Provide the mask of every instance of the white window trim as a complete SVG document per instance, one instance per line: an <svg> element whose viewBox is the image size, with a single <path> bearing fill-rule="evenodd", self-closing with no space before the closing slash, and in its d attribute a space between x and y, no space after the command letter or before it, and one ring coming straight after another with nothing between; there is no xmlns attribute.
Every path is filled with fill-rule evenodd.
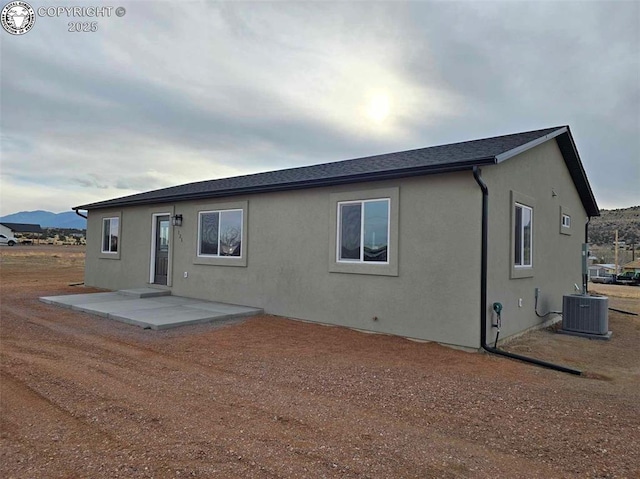
<svg viewBox="0 0 640 479"><path fill-rule="evenodd" d="M510 218L508 238L509 238L509 258L508 262L510 271L510 279L517 279L534 277L535 269L535 254L536 219L535 217L536 203L535 199L519 192L511 190L509 204ZM515 254L516 250L515 245L516 206L516 205L522 206L531 209L532 220L531 231L531 265L515 265Z"/></svg>
<svg viewBox="0 0 640 479"><path fill-rule="evenodd" d="M530 263L526 264L524 263L525 245L524 224L522 227L520 237L521 240L520 245L520 253L521 251L520 259L521 263L519 264L514 262L513 266L516 268L532 268L533 266L534 249L533 240L534 221L533 212L533 208L524 204L515 201L514 205L514 209L518 207L525 209L530 211L531 218L530 253Z"/></svg>
<svg viewBox="0 0 640 479"><path fill-rule="evenodd" d="M231 259L243 259L242 244L244 241L244 210L241 208L234 208L232 209L225 209L202 211L198 211L198 223L197 246L197 257L202 258ZM220 234L218 234L218 246L217 248L218 254L204 254L200 252L201 242L201 220L203 214L217 213L219 214L218 227L220 230L221 219L222 217L221 212L233 212L238 210L241 214L241 241L240 256L232 256L220 255L220 240L221 242Z"/></svg>
<svg viewBox="0 0 640 479"><path fill-rule="evenodd" d="M566 228L570 228L571 226L571 216L566 214L562 214L562 226Z"/></svg>
<svg viewBox="0 0 640 479"><path fill-rule="evenodd" d="M376 265L381 266L389 264L391 245L390 230L391 232L391 199L382 197L373 199L341 201L337 203L337 210L336 214L337 218L336 235L336 262L340 263ZM365 209L364 204L379 201L387 201L387 261L364 261L364 231L365 225L364 219ZM342 213L341 206L348 204L361 204L360 233L360 242L361 246L359 259L344 259L340 258L341 244L341 217Z"/></svg>
<svg viewBox="0 0 640 479"><path fill-rule="evenodd" d="M121 248L120 240L121 234L121 224L120 217L116 216L110 217L104 217L101 219L102 223L101 230L101 253L107 255L117 255ZM109 237L111 237L111 220L118 220L117 235L118 240L117 243L117 247L116 251L112 251L111 249L107 250L104 249L105 227L105 222L109 220Z"/></svg>

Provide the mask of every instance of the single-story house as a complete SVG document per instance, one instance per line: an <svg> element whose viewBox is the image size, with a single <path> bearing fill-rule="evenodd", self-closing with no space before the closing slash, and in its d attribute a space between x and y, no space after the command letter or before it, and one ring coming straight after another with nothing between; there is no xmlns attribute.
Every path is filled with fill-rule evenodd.
<svg viewBox="0 0 640 479"><path fill-rule="evenodd" d="M146 286L169 290L175 295L260 307L267 313L473 348L495 336L491 323L493 302L503 304L501 339L542 324L534 309L535 290L539 287L538 313L561 309L563 295L574 291L574 284L583 284L582 253L589 218L600 214L568 125L508 135L297 168L192 183L74 207L88 212L85 284L113 290Z"/></svg>
<svg viewBox="0 0 640 479"><path fill-rule="evenodd" d="M615 264L594 264L588 267L589 273L589 278L596 277L602 277L616 274L616 269Z"/></svg>
<svg viewBox="0 0 640 479"><path fill-rule="evenodd" d="M38 224L28 224L18 223L4 222L0 222L0 233L8 237L13 236L17 233L20 234L31 233L41 235L43 232L41 226Z"/></svg>
<svg viewBox="0 0 640 479"><path fill-rule="evenodd" d="M635 260L627 263L622 266L622 272L631 272L635 273L640 272L640 258L639 260Z"/></svg>

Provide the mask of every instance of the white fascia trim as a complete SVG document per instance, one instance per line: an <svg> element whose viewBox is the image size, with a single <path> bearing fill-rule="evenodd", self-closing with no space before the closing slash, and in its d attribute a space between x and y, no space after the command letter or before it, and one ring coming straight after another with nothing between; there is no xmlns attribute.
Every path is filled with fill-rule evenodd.
<svg viewBox="0 0 640 479"><path fill-rule="evenodd" d="M520 146L500 154L495 157L497 163L504 161L541 144L562 134L568 131L567 127L563 127L542 137L538 138Z"/></svg>

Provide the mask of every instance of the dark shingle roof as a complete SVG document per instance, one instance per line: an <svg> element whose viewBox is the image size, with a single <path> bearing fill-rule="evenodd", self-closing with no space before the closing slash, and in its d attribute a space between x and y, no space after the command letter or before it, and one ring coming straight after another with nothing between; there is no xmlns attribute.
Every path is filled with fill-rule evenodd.
<svg viewBox="0 0 640 479"><path fill-rule="evenodd" d="M421 175L466 170L479 166L498 163L500 157L513 151L517 151L533 142L542 142L564 133L568 134L568 127L555 127L545 129L463 142L322 164L220 179L203 181L146 192L109 200L78 206L73 209L89 209L190 200L244 194L307 188ZM586 183L588 193L592 192ZM579 170L585 174L580 164Z"/></svg>
<svg viewBox="0 0 640 479"><path fill-rule="evenodd" d="M11 223L7 222L0 222L3 225L15 232L22 233L41 233L43 232L39 224L34 224Z"/></svg>

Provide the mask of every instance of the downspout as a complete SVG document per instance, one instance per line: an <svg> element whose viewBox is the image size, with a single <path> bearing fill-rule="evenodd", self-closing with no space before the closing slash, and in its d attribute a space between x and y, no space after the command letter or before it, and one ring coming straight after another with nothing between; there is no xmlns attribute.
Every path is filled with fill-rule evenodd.
<svg viewBox="0 0 640 479"><path fill-rule="evenodd" d="M588 268L589 262L589 246L588 248L589 242L589 224L592 216L588 216L585 225L585 244L587 245L586 249L587 259L586 257L587 271L583 275L583 290L584 294L588 294L588 288L589 272Z"/></svg>
<svg viewBox="0 0 640 479"><path fill-rule="evenodd" d="M73 211L79 216L85 218L83 219L87 219L89 218L85 215L79 212L79 209L75 208L73 208Z"/></svg>
<svg viewBox="0 0 640 479"><path fill-rule="evenodd" d="M481 347L488 352L515 359L551 369L576 375L582 375L581 371L574 369L528 357L508 352L488 345L486 340L487 318L487 282L488 270L487 266L488 258L488 187L481 177L481 171L477 166L473 166L473 174L475 179L482 191L482 207L481 246L481 295L480 306L481 310L480 314L481 322Z"/></svg>

